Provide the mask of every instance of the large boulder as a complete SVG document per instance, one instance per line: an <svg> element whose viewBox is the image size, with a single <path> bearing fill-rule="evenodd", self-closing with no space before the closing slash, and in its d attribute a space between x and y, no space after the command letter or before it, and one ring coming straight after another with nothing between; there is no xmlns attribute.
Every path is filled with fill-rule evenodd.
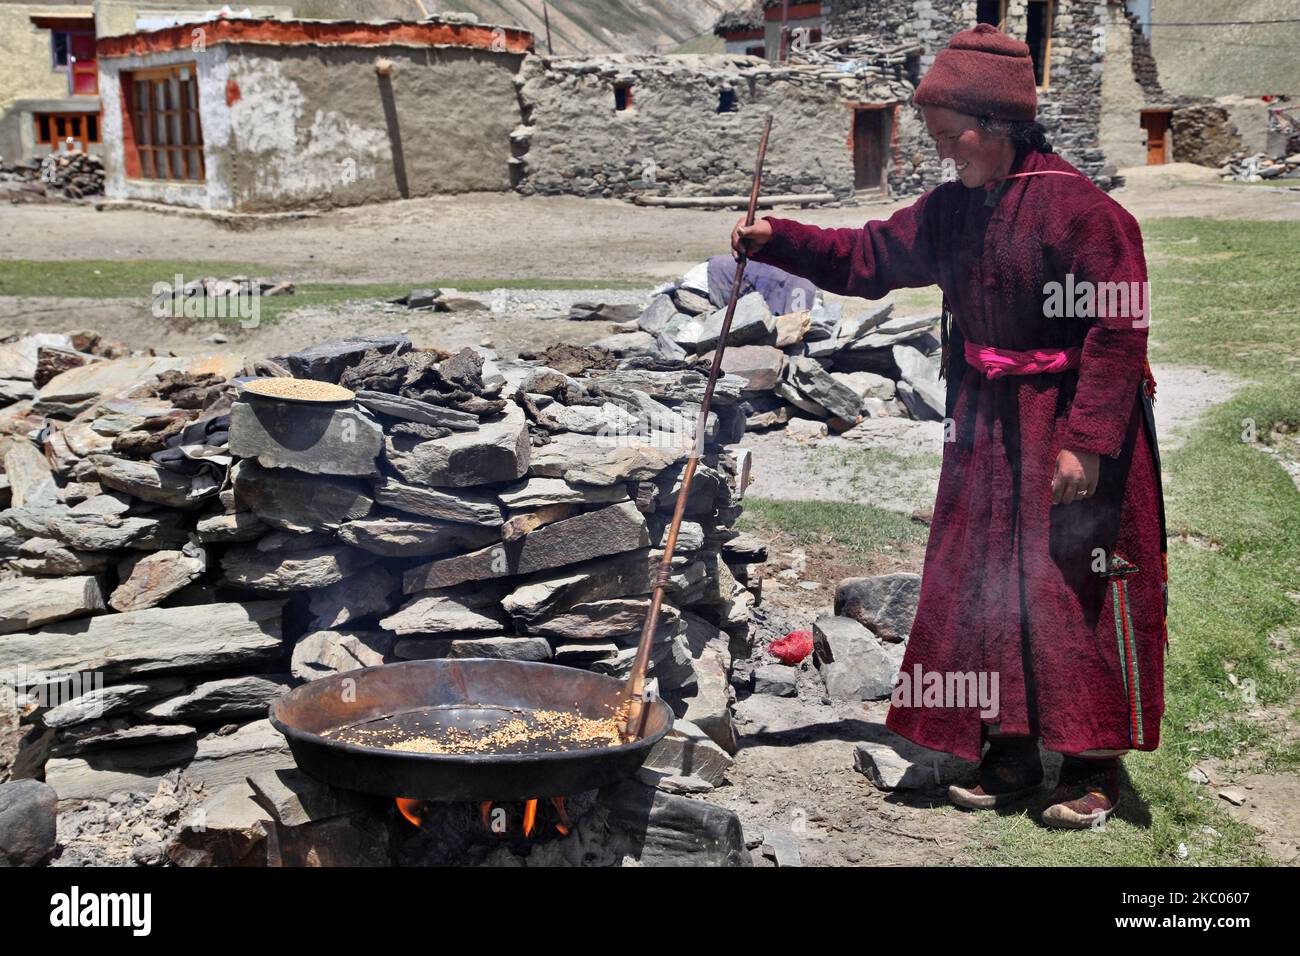
<svg viewBox="0 0 1300 956"><path fill-rule="evenodd" d="M288 469L268 469L249 459L238 463L232 471L236 500L270 526L288 531L305 532L337 528L344 522L365 517L372 509L374 502L365 483L355 478L315 476Z"/></svg>
<svg viewBox="0 0 1300 956"><path fill-rule="evenodd" d="M875 700L888 698L892 693L896 676L903 659L903 645L884 643L854 619L827 615L817 619L814 624L814 661L825 683L828 697L834 700Z"/></svg>
<svg viewBox="0 0 1300 956"><path fill-rule="evenodd" d="M938 354L929 354L909 344L900 344L892 347L893 358L901 373L897 388L899 397L914 417L923 420L940 420L944 417L946 405L946 389L939 376L942 357Z"/></svg>
<svg viewBox="0 0 1300 956"><path fill-rule="evenodd" d="M54 789L42 782L28 779L0 784L0 867L27 867L43 865L51 858L56 846L58 797Z"/></svg>
<svg viewBox="0 0 1300 956"><path fill-rule="evenodd" d="M361 362L368 352L402 354L411 347L411 339L402 335L388 335L363 336L317 344L285 356L282 363L297 377L337 383L345 370Z"/></svg>
<svg viewBox="0 0 1300 956"><path fill-rule="evenodd" d="M921 579L919 575L908 573L895 573L880 576L844 579L836 588L834 610L836 615L851 618L863 625L883 641L892 642L906 641L911 629L919 600Z"/></svg>
<svg viewBox="0 0 1300 956"><path fill-rule="evenodd" d="M522 408L510 401L497 421L482 422L474 432L455 432L445 437L422 442L406 451L398 451L391 437L388 442L388 460L400 478L409 483L439 487L464 487L512 480L522 477L528 470L531 448L527 422Z"/></svg>
<svg viewBox="0 0 1300 956"><path fill-rule="evenodd" d="M266 468L289 468L311 474L368 476L377 472L376 459L383 447L383 429L366 411L355 407L284 402L251 396L248 400L234 403L231 412L229 447L234 455L247 459L255 459Z"/></svg>

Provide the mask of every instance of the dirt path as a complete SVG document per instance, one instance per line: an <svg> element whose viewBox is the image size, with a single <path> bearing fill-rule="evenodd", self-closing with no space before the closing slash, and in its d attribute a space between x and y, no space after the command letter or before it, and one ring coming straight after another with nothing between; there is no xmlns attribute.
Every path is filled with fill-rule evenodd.
<svg viewBox="0 0 1300 956"><path fill-rule="evenodd" d="M0 220L0 259L89 259L221 260L263 264L285 279L307 281L341 277L358 281L425 281L435 278L495 277L506 278L548 277L659 280L673 278L709 255L726 252L730 228L740 214L733 211L673 210L633 206L619 201L479 193L418 199L327 211L313 218L287 221L239 231L190 215L127 210L98 212L91 206L56 204L8 206ZM1112 195L1140 219L1211 214L1220 219L1300 220L1300 190L1221 184L1215 171L1182 164L1124 170L1129 183ZM856 227L871 218L885 218L911 199L893 203L811 209L783 208L773 214L830 227Z"/></svg>

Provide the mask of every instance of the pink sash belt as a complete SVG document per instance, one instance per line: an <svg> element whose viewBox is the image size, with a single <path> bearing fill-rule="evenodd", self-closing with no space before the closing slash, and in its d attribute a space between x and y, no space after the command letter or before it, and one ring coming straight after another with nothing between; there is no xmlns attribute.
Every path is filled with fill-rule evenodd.
<svg viewBox="0 0 1300 956"><path fill-rule="evenodd" d="M992 379L1007 375L1027 375L1043 373L1055 373L1078 368L1081 360L1081 349L1015 351L972 343L967 341L963 350L968 364L982 372L987 378Z"/></svg>

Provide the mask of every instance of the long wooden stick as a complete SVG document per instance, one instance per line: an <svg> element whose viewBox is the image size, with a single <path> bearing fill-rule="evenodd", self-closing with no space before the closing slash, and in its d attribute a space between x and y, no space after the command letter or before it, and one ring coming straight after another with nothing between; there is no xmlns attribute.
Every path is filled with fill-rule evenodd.
<svg viewBox="0 0 1300 956"><path fill-rule="evenodd" d="M671 563L695 472L704 448L708 416L728 337L738 300L748 256L742 251L737 256L736 267L727 308L696 422L693 447L686 464L653 589L650 607L641 633L636 656L627 683L628 714L624 729L624 736L631 741L642 736L645 711L644 688L653 640L658 624L664 593L671 575ZM765 123L760 143L749 200L746 224L753 225L757 208L763 167L772 121L770 115Z"/></svg>

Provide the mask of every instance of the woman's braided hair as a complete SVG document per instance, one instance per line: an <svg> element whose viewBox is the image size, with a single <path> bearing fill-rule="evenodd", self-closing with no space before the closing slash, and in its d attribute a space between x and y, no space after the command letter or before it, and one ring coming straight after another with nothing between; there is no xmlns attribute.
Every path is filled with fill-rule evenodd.
<svg viewBox="0 0 1300 956"><path fill-rule="evenodd" d="M1009 136L1017 151L1050 153L1055 152L1046 137L1046 129L1038 121L1014 121L998 119L991 117L978 117L978 123L981 129L987 132Z"/></svg>

